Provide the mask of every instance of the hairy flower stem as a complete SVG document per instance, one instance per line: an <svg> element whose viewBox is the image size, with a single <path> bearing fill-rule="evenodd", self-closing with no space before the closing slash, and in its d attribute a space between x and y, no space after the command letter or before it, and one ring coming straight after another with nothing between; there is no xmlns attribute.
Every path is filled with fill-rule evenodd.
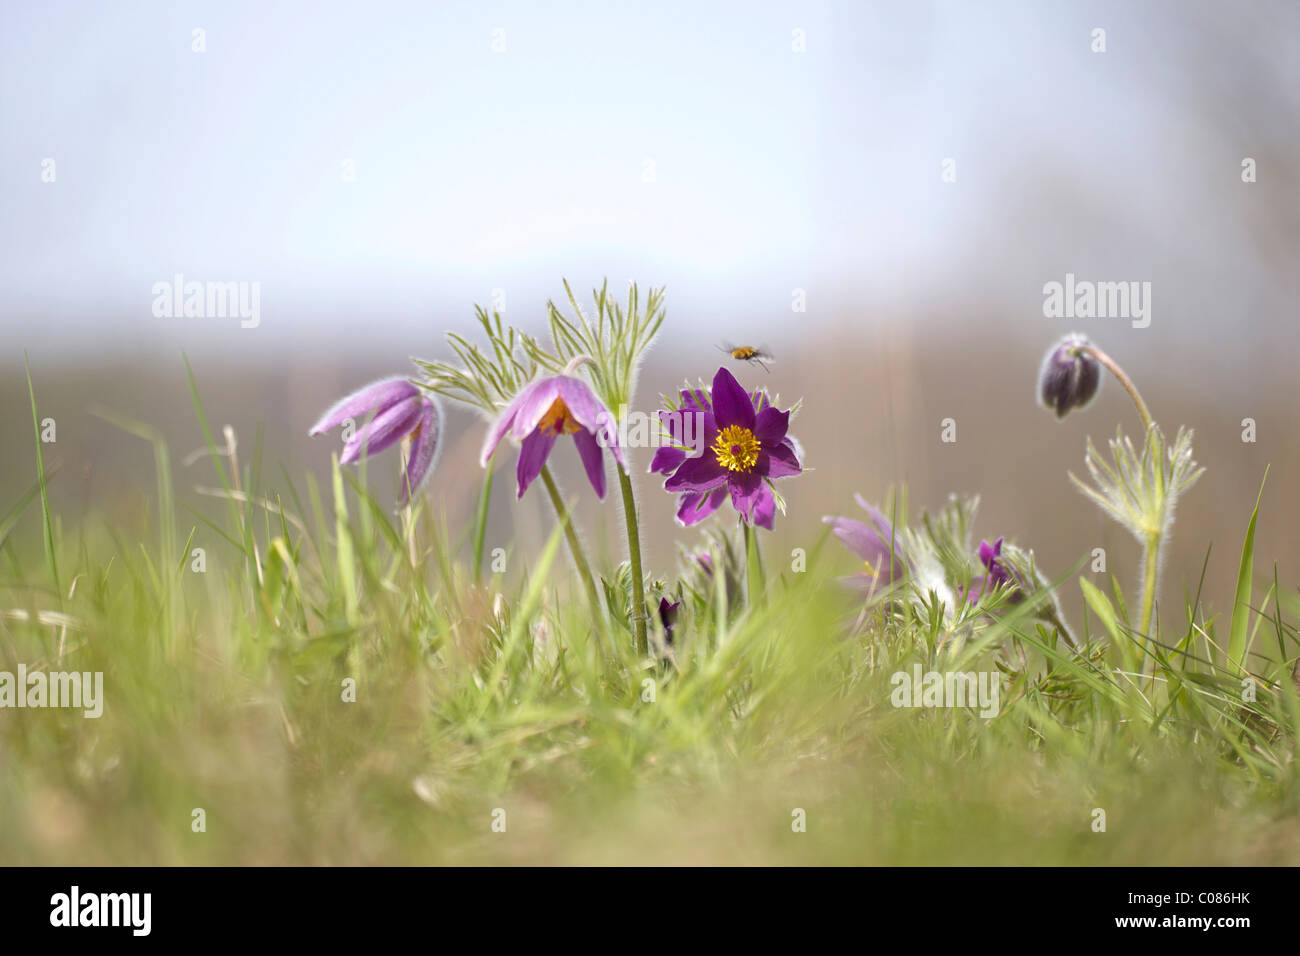
<svg viewBox="0 0 1300 956"><path fill-rule="evenodd" d="M1139 629L1144 640L1154 640L1151 630L1155 599L1161 537L1161 533L1154 533L1149 535L1144 548L1144 587Z"/></svg>
<svg viewBox="0 0 1300 956"><path fill-rule="evenodd" d="M1144 429L1149 430L1154 422L1145 403L1133 382L1116 362L1106 353L1092 345L1083 345L1078 350L1091 355L1110 371L1125 389L1133 401L1142 420Z"/></svg>
<svg viewBox="0 0 1300 956"><path fill-rule="evenodd" d="M1164 493L1164 449L1157 430L1153 430L1154 421L1142 397L1133 382L1116 362L1106 353L1092 345L1084 345L1079 350L1091 355L1110 371L1129 394L1136 407L1143 424L1147 440L1156 442L1151 452L1156 455L1155 475L1160 491ZM1143 566L1143 593L1139 623L1139 631L1144 642L1154 639L1150 629L1153 617L1161 547L1164 531L1163 527L1148 531L1144 545Z"/></svg>
<svg viewBox="0 0 1300 956"><path fill-rule="evenodd" d="M593 619L598 633L602 629L600 613L600 605L591 572L580 541L570 518L568 509L561 497L559 490L547 466L543 466L540 474L557 515L562 525L571 554L587 593Z"/></svg>
<svg viewBox="0 0 1300 956"><path fill-rule="evenodd" d="M765 578L758 543L757 535L752 525L748 523L742 523L746 555L748 603L750 608L756 608L760 604L765 588Z"/></svg>
<svg viewBox="0 0 1300 956"><path fill-rule="evenodd" d="M636 650L638 654L648 653L646 606L637 514L633 490L629 474L621 468L616 468L619 479L623 499L633 591L632 619L634 627Z"/></svg>

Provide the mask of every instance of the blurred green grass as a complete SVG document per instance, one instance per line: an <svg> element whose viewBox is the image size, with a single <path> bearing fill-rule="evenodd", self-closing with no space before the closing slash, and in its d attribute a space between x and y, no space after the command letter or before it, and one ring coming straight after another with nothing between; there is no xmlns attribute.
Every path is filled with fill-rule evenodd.
<svg viewBox="0 0 1300 956"><path fill-rule="evenodd" d="M661 574L651 591L682 581L685 595L675 666L633 656L630 636L614 621L597 634L554 534L545 548L511 553L511 573L479 584L464 557L472 529L427 506L395 516L366 492L365 478L335 470L327 487L271 471L259 443L229 456L222 437L203 427L226 507L211 517L174 492L167 444L146 425L106 415L128 440L153 449L156 480L149 514L123 526L93 511L74 523L42 506L39 486L14 500L0 552L0 666L103 671L107 705L98 721L67 710L0 710L0 861L9 864L831 863L906 864L1294 864L1299 862L1295 601L1253 581L1249 670L1262 676L1258 704L1235 701L1225 626L1193 606L1186 633L1163 613L1164 641L1196 653L1161 655L1150 690L1123 675L1136 649L1121 627L1090 617L1091 665L1065 659L1021 620L996 627L952 664L1009 673L1001 715L987 722L967 710L898 710L889 705L891 672L945 662L932 634L915 616L860 612L837 579L852 563L833 546L811 548L805 573L773 570L763 607L716 613L718 594L695 588L689 564ZM205 541L206 571L194 572L190 546ZM1106 810L1106 832L1093 832L1095 809ZM192 830L194 808L204 809L206 831ZM806 812L806 833L791 829L796 810ZM344 701L344 681L355 680L356 702ZM42 560L43 527L49 527L51 552Z"/></svg>

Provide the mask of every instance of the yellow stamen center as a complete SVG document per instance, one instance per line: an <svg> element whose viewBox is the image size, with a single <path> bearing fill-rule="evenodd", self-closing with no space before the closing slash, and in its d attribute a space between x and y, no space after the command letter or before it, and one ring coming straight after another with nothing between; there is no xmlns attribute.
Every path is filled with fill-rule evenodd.
<svg viewBox="0 0 1300 956"><path fill-rule="evenodd" d="M712 446L712 450L718 463L729 470L744 473L749 471L755 466L761 445L756 436L748 429L733 424L721 430Z"/></svg>
<svg viewBox="0 0 1300 956"><path fill-rule="evenodd" d="M581 426L573 417L564 401L557 397L539 422L538 427L544 434L552 435L571 434L581 430Z"/></svg>

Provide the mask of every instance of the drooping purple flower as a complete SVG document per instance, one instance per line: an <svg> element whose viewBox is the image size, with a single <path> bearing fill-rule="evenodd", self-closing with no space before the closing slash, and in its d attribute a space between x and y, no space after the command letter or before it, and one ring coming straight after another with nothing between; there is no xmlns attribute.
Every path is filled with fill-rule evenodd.
<svg viewBox="0 0 1300 956"><path fill-rule="evenodd" d="M888 586L900 579L908 568L901 554L903 544L897 537L892 523L882 512L859 495L855 495L856 502L867 512L869 523L843 517L828 516L823 519L851 552L864 561L865 569L852 577L852 581L870 591L879 586Z"/></svg>
<svg viewBox="0 0 1300 956"><path fill-rule="evenodd" d="M1042 405L1055 413L1058 419L1062 419L1072 408L1082 408L1089 404L1099 391L1101 380L1101 365L1095 356L1085 349L1091 343L1082 333L1071 333L1058 342L1045 356L1038 380L1039 399Z"/></svg>
<svg viewBox="0 0 1300 956"><path fill-rule="evenodd" d="M802 471L793 442L787 435L790 413L772 405L762 390L749 395L726 368L718 368L710 391L683 390L681 413L689 413L699 431L695 437L702 454L687 458L685 436L686 418L679 412L660 411L660 417L675 444L659 448L651 463L651 471L669 475L664 486L669 492L682 494L676 520L689 527L716 511L728 497L744 522L772 529L777 504L769 480L796 475Z"/></svg>
<svg viewBox="0 0 1300 956"><path fill-rule="evenodd" d="M509 433L521 445L517 466L517 496L521 498L529 486L539 475L557 439L564 434L572 435L589 480L600 499L605 497L606 483L602 447L609 447L618 466L626 470L626 462L618 440L613 417L585 382L571 375L562 374L539 379L524 387L490 427L480 457L481 465L485 467L503 438Z"/></svg>
<svg viewBox="0 0 1300 956"><path fill-rule="evenodd" d="M368 385L343 398L322 415L308 432L313 437L331 429L373 413L369 422L354 431L345 442L339 463L348 464L381 452L404 438L411 438L407 464L398 505L405 506L432 470L438 448L442 416L435 401L405 378L395 377Z"/></svg>

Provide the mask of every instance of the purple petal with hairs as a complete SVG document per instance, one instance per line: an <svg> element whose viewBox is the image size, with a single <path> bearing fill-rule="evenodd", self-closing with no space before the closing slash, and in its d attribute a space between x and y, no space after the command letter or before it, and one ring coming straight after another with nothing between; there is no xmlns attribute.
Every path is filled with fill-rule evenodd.
<svg viewBox="0 0 1300 956"><path fill-rule="evenodd" d="M600 500L604 500L606 489L606 480L602 448L595 436L585 431L579 431L572 435L590 482Z"/></svg>
<svg viewBox="0 0 1300 956"><path fill-rule="evenodd" d="M542 378L526 388L519 398L518 408L512 424L511 434L518 441L523 441L528 435L536 430L539 424L560 394L558 377Z"/></svg>
<svg viewBox="0 0 1300 956"><path fill-rule="evenodd" d="M435 401L426 396L421 401L419 424L412 440L405 478L399 498L399 505L404 506L413 498L433 469L439 445L441 425L441 413Z"/></svg>
<svg viewBox="0 0 1300 956"><path fill-rule="evenodd" d="M420 390L404 377L394 377L373 383L355 391L339 401L322 415L309 431L309 435L315 436L340 425L349 419L356 419L372 413L382 412L403 401L420 395Z"/></svg>
<svg viewBox="0 0 1300 956"><path fill-rule="evenodd" d="M538 477L556 441L556 436L536 430L524 439L521 445L517 466L517 497L522 498L529 485Z"/></svg>
<svg viewBox="0 0 1300 956"><path fill-rule="evenodd" d="M560 376L558 384L560 395L575 421L594 436L599 435L604 447L608 447L618 465L626 472L626 462L619 441L614 417L584 381L570 376Z"/></svg>
<svg viewBox="0 0 1300 956"><path fill-rule="evenodd" d="M368 423L359 429L345 445L339 463L346 464L381 452L404 437L416 427L421 417L421 398L417 395L400 402L379 413Z"/></svg>

